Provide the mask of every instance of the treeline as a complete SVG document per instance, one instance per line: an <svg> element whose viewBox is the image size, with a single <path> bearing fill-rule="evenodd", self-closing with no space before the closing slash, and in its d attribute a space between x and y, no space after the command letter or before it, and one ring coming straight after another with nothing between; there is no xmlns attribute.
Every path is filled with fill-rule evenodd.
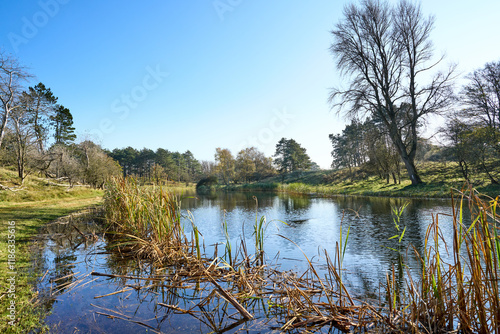
<svg viewBox="0 0 500 334"><path fill-rule="evenodd" d="M462 88L457 98L458 104L447 123L441 130L443 136L446 142L446 148L451 158L459 164L462 175L467 181L473 181L479 173L484 173L493 184L499 184L500 180L500 61L490 63L468 75L468 81Z"/></svg>
<svg viewBox="0 0 500 334"><path fill-rule="evenodd" d="M245 183L257 181L280 174L284 175L291 172L308 170L314 168L319 168L316 164L312 162L305 149L293 139L282 138L276 145L275 154L271 157L267 157L255 147L247 148L239 151L235 158L232 154L229 149L216 148L215 163L206 177L217 176L218 181L226 185L230 183Z"/></svg>
<svg viewBox="0 0 500 334"><path fill-rule="evenodd" d="M145 182L161 184L166 181L189 182L196 182L210 178L210 183L218 183L227 185L231 183L245 183L259 181L268 177L300 170L307 170L317 165L312 163L304 148L293 139L282 138L276 146L276 151L274 157L266 157L264 153L253 147L242 149L234 156L228 148L216 148L213 161L198 161L189 150L184 153L172 152L160 147L156 151L146 148L140 150L130 147L113 150L107 154L117 161L122 168L123 176L134 176Z"/></svg>
<svg viewBox="0 0 500 334"><path fill-rule="evenodd" d="M51 90L42 83L31 86L26 85L33 76L26 68L19 64L17 59L0 51L0 165L7 166L12 166L16 168L20 185L22 186L27 176L34 173L39 173L44 176L60 180L67 180L72 185L76 183L88 184L95 187L102 187L108 176L120 174L120 167L97 145L88 140L75 145L76 134L73 125L73 117L69 109L58 103L58 99Z"/></svg>
<svg viewBox="0 0 500 334"><path fill-rule="evenodd" d="M377 175L388 184L391 181L395 183L401 183L402 172L404 169L400 156L389 135L380 122L372 118L369 118L362 122L356 119L352 120L344 129L341 134L330 134L329 136L333 149L331 153L333 160L331 166L335 169L339 169L344 168L348 170L350 176L354 177L354 167L361 167L361 172L368 175ZM446 160L446 153L442 147L432 144L430 141L423 138L419 138L416 153L416 160L421 162L426 161L441 161Z"/></svg>
<svg viewBox="0 0 500 334"><path fill-rule="evenodd" d="M116 160L122 168L123 176L134 176L139 178L144 181L159 183L165 180L171 180L181 182L197 182L206 172L203 168L201 163L197 160L189 150L184 153L175 152L171 152L164 148L160 148L155 151L145 148L138 150L131 147L120 149L115 149L108 153L110 157Z"/></svg>
<svg viewBox="0 0 500 334"><path fill-rule="evenodd" d="M240 150L235 158L229 149L216 148L215 163L210 174L219 178L219 182L227 185L232 182L237 183L244 183L254 181L258 181L264 178L274 175L276 172L271 157L267 157L255 147Z"/></svg>
<svg viewBox="0 0 500 334"><path fill-rule="evenodd" d="M398 130L405 146L416 145L415 156L415 161L454 161L458 163L461 173L465 180L472 182L481 175L486 175L490 182L494 184L499 184L500 169L500 62L488 64L467 76L468 81L454 97L455 105L447 114L446 125L439 129L440 145L431 142L419 136L416 144L410 136L403 117L400 118ZM392 179L394 183L400 183L403 166L401 156L391 138L389 131L375 113L363 121L355 119L348 124L340 134L330 134L329 138L332 144L332 168L346 168L352 176L354 167L360 167L363 172L377 175L388 183ZM422 121L417 126L419 133L425 125ZM402 105L399 109L404 109L408 106Z"/></svg>

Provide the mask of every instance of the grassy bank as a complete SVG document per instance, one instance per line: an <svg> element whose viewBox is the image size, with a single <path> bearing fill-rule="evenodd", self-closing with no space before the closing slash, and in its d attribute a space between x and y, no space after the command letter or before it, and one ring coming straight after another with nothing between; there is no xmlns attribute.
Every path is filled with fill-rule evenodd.
<svg viewBox="0 0 500 334"><path fill-rule="evenodd" d="M391 176L389 183L377 176L371 176L359 168L355 168L350 171L346 169L331 171L314 171L296 172L283 176L276 176L257 183L229 186L228 190L273 190L294 193L324 195L347 195L401 197L428 198L447 198L451 196L451 189L461 189L465 182L456 163L446 163L426 162L417 165L424 184L413 186L402 170L400 183L394 183ZM500 185L492 185L486 175L479 174L472 182L472 186L481 193L494 197L500 194Z"/></svg>
<svg viewBox="0 0 500 334"><path fill-rule="evenodd" d="M18 188L14 181L15 173L6 169L0 169L0 184L17 191L5 190L0 190L0 283L0 333L25 333L40 326L40 321L44 316L34 306L37 294L31 287L31 283L36 277L36 273L30 273L31 261L29 250L29 241L37 232L41 225L84 208L98 204L102 198L102 191L95 190L84 187L69 188L63 185L55 185L51 182L41 178L33 177L28 178L22 188ZM9 249L14 253L15 248L15 261L8 262ZM14 300L15 317L9 317L11 305ZM9 238L14 239L15 243L9 243ZM9 264L14 266L9 268ZM15 292L11 289L15 287Z"/></svg>

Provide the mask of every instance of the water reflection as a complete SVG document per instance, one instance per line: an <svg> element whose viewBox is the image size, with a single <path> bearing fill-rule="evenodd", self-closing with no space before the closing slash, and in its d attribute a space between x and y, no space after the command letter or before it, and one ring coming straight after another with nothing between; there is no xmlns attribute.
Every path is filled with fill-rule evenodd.
<svg viewBox="0 0 500 334"><path fill-rule="evenodd" d="M264 318L249 322L239 320L231 316L236 311L224 299L211 293L213 287L205 282L194 282L181 274L182 268L159 267L127 257L113 250L111 236L103 234L102 225L85 222L65 222L52 223L44 227L33 244L33 270L42 275L35 285L47 315L45 322L50 328L50 333L124 333L151 332L155 333L218 332L232 333L244 330L256 332L276 323ZM245 306L256 315L266 312L256 300L250 300ZM181 309L188 310L207 297L207 293L211 295L206 303L201 303L195 314L179 314L175 310ZM171 283L178 277L187 284Z"/></svg>
<svg viewBox="0 0 500 334"><path fill-rule="evenodd" d="M277 262L282 270L293 269L302 272L309 266L302 252L313 262L318 272L325 269L325 250L333 257L342 227L344 239L349 225L350 231L344 263L346 281L351 293L377 300L380 284L384 282L386 272L392 269L392 264L400 262L410 244L422 252L427 228L438 215L444 238L451 241L451 203L447 201L344 197L320 198L256 192L201 196L189 193L182 194L182 208L192 212L197 226L202 234L208 255L212 254L212 246L226 241L220 224L226 220L231 243L237 244L245 240L249 253L253 253L253 223L262 216L266 216L268 221L264 246L268 260ZM146 329L138 321L163 332L206 332L215 330L233 332L251 328L270 328L257 323L242 323L226 317L222 310L228 306L223 302L205 305L210 311L195 322L190 314L180 314L173 308L165 308L161 304L175 306L186 311L199 301L203 284L186 287L169 287L169 277L176 274L175 268L159 268L136 261L110 249L108 236L103 236L96 224L51 224L43 230L37 243L40 251L32 254L40 254L34 261L35 270L48 273L37 285L37 289L45 299L46 310L53 313L46 318L49 325L57 327L51 332L73 332L76 328L81 332L135 332ZM388 240L396 234L391 209L409 202L401 217L400 227L407 230L400 244L397 239ZM411 270L417 270L420 264L412 255L404 260ZM257 314L266 307L256 303L247 305ZM156 278L159 272L166 277L162 282L144 280L139 278ZM399 284L403 283L403 266L396 268ZM113 276L97 277L89 275L93 270ZM190 232L191 224L186 218L185 231ZM254 197L258 198L258 208ZM219 247L219 256L223 247ZM278 260L273 260L278 253Z"/></svg>
<svg viewBox="0 0 500 334"><path fill-rule="evenodd" d="M195 198L183 201L183 208L192 212L197 226L203 235L206 245L224 242L224 236L221 229L221 222L227 220L229 236L236 244L242 234L249 245L253 245L251 234L256 217L266 216L268 220L272 220L266 231L265 249L269 259L279 254L280 258L279 263L283 269L305 270L307 266L302 251L317 264L320 269L324 267L324 249L332 256L335 252L336 243L340 240L340 229L343 228L344 238L349 225L350 231L344 263L347 273L351 276L351 285L362 293L368 293L385 281L385 273L392 268L392 264L401 262L403 258L407 266L415 272L421 264L415 257L409 246L413 245L417 251L423 252L427 227L438 217L445 240L452 241L451 202L446 200L429 200L415 199L341 196L332 198L317 198L305 196L291 196L286 194L254 193L229 193L213 195L209 197L199 195ZM407 206L401 215L400 232L394 227L392 208L403 206L406 202ZM400 235L406 227L405 234L401 241L393 236ZM253 196L258 198L259 205L257 210ZM401 278L403 268L399 267Z"/></svg>

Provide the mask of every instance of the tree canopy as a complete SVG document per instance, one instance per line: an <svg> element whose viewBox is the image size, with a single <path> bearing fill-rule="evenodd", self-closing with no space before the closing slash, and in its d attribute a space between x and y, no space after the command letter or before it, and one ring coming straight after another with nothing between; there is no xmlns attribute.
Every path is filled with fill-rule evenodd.
<svg viewBox="0 0 500 334"><path fill-rule="evenodd" d="M293 139L282 138L276 145L275 158L275 164L277 168L280 173L286 173L295 171L300 170L308 170L311 166L311 162L310 158L303 147Z"/></svg>

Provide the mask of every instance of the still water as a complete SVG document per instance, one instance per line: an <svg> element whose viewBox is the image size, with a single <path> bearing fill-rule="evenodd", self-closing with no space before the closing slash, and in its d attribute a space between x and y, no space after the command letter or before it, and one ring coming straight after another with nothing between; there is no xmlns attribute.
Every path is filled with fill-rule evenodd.
<svg viewBox="0 0 500 334"><path fill-rule="evenodd" d="M385 279L385 275L412 244L418 251L422 251L428 225L438 219L444 239L451 242L452 236L451 202L444 200L429 200L341 197L325 198L256 192L258 193L222 193L210 196L181 194L186 233L189 233L192 225L187 216L191 213L195 224L203 236L206 253L210 256L217 246L219 256L223 256L225 238L221 223L227 222L229 238L235 249L245 239L249 253L253 253L253 225L265 215L267 225L264 244L267 262L284 270L293 270L301 274L308 266L305 256L311 260L317 270L321 271L325 265L325 250L333 258L342 230L344 241L349 228L344 264L349 290L356 296L374 296ZM34 270L46 275L37 284L37 288L45 297L45 306L49 314L45 320L53 333L90 333L183 332L206 333L214 329L186 314L174 314L161 307L157 303L178 304L187 308L197 299L195 290L187 289L173 293L163 288L155 288L151 282L133 278L112 278L89 275L93 272L140 277L154 276L154 268L146 264L123 258L109 247L108 240L100 234L98 224L80 222L75 229L72 223L48 225L41 233L36 243L39 255L34 258ZM263 323L264 315L257 319L234 327L229 322L227 333L244 329L249 332L271 332L275 322ZM392 209L407 204L399 223L400 232L396 231ZM410 251L406 264L413 270L417 270L419 265ZM403 231L407 227L401 242L391 237Z"/></svg>
<svg viewBox="0 0 500 334"><path fill-rule="evenodd" d="M342 233L344 242L349 228L344 263L345 271L352 276L350 280L363 280L363 285L353 283L352 288L366 290L366 283L377 291L379 284L384 279L386 271L391 269L393 263L397 263L401 253L404 256L411 243L419 252L423 251L428 226L437 219L445 241L452 242L452 209L450 200L428 199L414 199L342 196L330 198L303 196L291 196L287 194L262 193L230 193L182 199L182 207L192 213L198 229L202 232L207 245L224 241L222 222L227 220L229 236L233 243L244 235L250 249L253 244L252 233L255 220L265 216L268 225L264 245L267 258L271 260L278 255L276 262L283 270L292 269L300 272L306 269L308 264L303 253L320 269L325 265L325 251L333 258ZM394 224L395 216L391 210L407 204L400 218L399 233ZM408 256L406 264L418 270L419 263L415 261L413 256ZM396 238L388 240L395 235L400 234L407 227L401 242ZM442 242L444 258L446 261L446 253ZM358 291L365 294L369 291Z"/></svg>

